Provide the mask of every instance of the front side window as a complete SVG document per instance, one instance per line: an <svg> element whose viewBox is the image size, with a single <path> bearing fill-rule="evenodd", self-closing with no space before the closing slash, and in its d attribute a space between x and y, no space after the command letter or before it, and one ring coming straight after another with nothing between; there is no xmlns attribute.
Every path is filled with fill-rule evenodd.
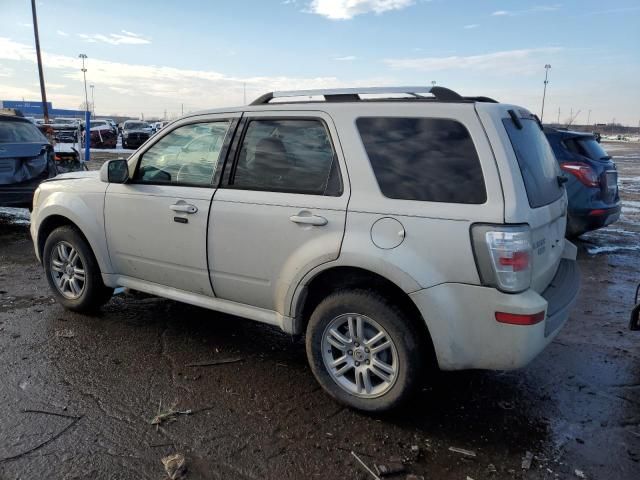
<svg viewBox="0 0 640 480"><path fill-rule="evenodd" d="M177 184L210 187L229 127L230 121L213 122L185 125L172 131L153 145L143 154L134 178L135 183L170 184Z"/></svg>
<svg viewBox="0 0 640 480"><path fill-rule="evenodd" d="M324 124L320 120L306 119L261 119L250 121L246 130L231 183L232 188L307 194L340 196L341 192L341 184L334 152L330 138Z"/></svg>
<svg viewBox="0 0 640 480"><path fill-rule="evenodd" d="M484 204L487 198L483 175L476 149L468 131L460 122L451 119L387 117L363 117L355 121L380 189L384 196L395 199L470 204Z"/></svg>

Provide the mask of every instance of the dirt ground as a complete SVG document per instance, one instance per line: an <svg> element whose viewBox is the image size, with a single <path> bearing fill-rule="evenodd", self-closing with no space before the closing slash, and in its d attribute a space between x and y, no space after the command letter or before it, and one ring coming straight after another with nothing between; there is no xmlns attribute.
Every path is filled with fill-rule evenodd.
<svg viewBox="0 0 640 480"><path fill-rule="evenodd" d="M554 342L527 368L514 372L466 372L442 374L430 381L402 411L376 418L342 408L322 393L307 366L303 343L264 325L157 298L119 294L95 317L66 312L51 299L42 269L32 253L27 212L0 208L0 479L166 479L160 458L177 451L186 455L190 478L233 479L373 479L353 458L352 450L369 466L398 458L405 462L406 472L393 478L464 479L568 479L575 478L637 480L640 476L640 333L626 330L635 287L640 279L640 144L604 144L618 164L624 208L621 220L607 229L585 236L578 246L583 283L580 298L567 324ZM152 425L153 417L173 407L181 412L173 421ZM201 366L214 358L240 360L222 365ZM450 446L472 451L474 456L450 450Z"/></svg>

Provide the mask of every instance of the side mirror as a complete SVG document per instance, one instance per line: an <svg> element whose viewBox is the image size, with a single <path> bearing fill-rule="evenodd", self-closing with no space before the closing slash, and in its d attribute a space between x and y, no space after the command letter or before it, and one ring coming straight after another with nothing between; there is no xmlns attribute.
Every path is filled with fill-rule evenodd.
<svg viewBox="0 0 640 480"><path fill-rule="evenodd" d="M103 164L100 170L100 178L102 182L109 183L116 183L121 184L126 183L129 179L129 167L126 159L116 159L107 161Z"/></svg>

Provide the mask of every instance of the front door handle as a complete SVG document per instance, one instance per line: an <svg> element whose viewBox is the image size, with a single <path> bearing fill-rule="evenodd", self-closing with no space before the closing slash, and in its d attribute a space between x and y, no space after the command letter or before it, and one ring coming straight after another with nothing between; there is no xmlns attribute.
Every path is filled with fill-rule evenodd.
<svg viewBox="0 0 640 480"><path fill-rule="evenodd" d="M300 214L291 216L290 220L295 223L308 225L319 226L323 226L328 223L327 219L321 216L313 215L307 213L305 216L304 212L300 212Z"/></svg>
<svg viewBox="0 0 640 480"><path fill-rule="evenodd" d="M198 210L196 206L191 204L181 203L177 203L170 206L170 209L176 212L186 213L189 214L193 214L197 212Z"/></svg>

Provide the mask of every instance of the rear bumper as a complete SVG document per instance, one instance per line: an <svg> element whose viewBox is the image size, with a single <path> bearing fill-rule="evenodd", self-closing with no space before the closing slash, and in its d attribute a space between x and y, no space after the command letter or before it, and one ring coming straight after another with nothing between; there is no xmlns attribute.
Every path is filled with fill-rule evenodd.
<svg viewBox="0 0 640 480"><path fill-rule="evenodd" d="M492 288L462 284L443 284L413 293L411 297L423 315L431 335L440 368L444 370L476 369L509 370L523 367L533 360L552 340L568 318L570 310L577 297L580 283L578 267L575 260L563 259L554 278L548 288L541 295L531 289L518 294L507 294ZM530 315L545 311L545 319L537 324L524 326L499 323L495 318L496 311L524 315Z"/></svg>
<svg viewBox="0 0 640 480"><path fill-rule="evenodd" d="M32 206L34 192L37 189L43 178L41 178L34 181L25 182L15 185L6 185L0 186L0 206L11 207L21 207L28 208Z"/></svg>
<svg viewBox="0 0 640 480"><path fill-rule="evenodd" d="M568 218L567 230L569 234L578 235L590 231L605 227L615 222L619 219L621 211L621 206L619 202L618 204L612 207L604 207L602 208L596 207L587 210L569 211Z"/></svg>

